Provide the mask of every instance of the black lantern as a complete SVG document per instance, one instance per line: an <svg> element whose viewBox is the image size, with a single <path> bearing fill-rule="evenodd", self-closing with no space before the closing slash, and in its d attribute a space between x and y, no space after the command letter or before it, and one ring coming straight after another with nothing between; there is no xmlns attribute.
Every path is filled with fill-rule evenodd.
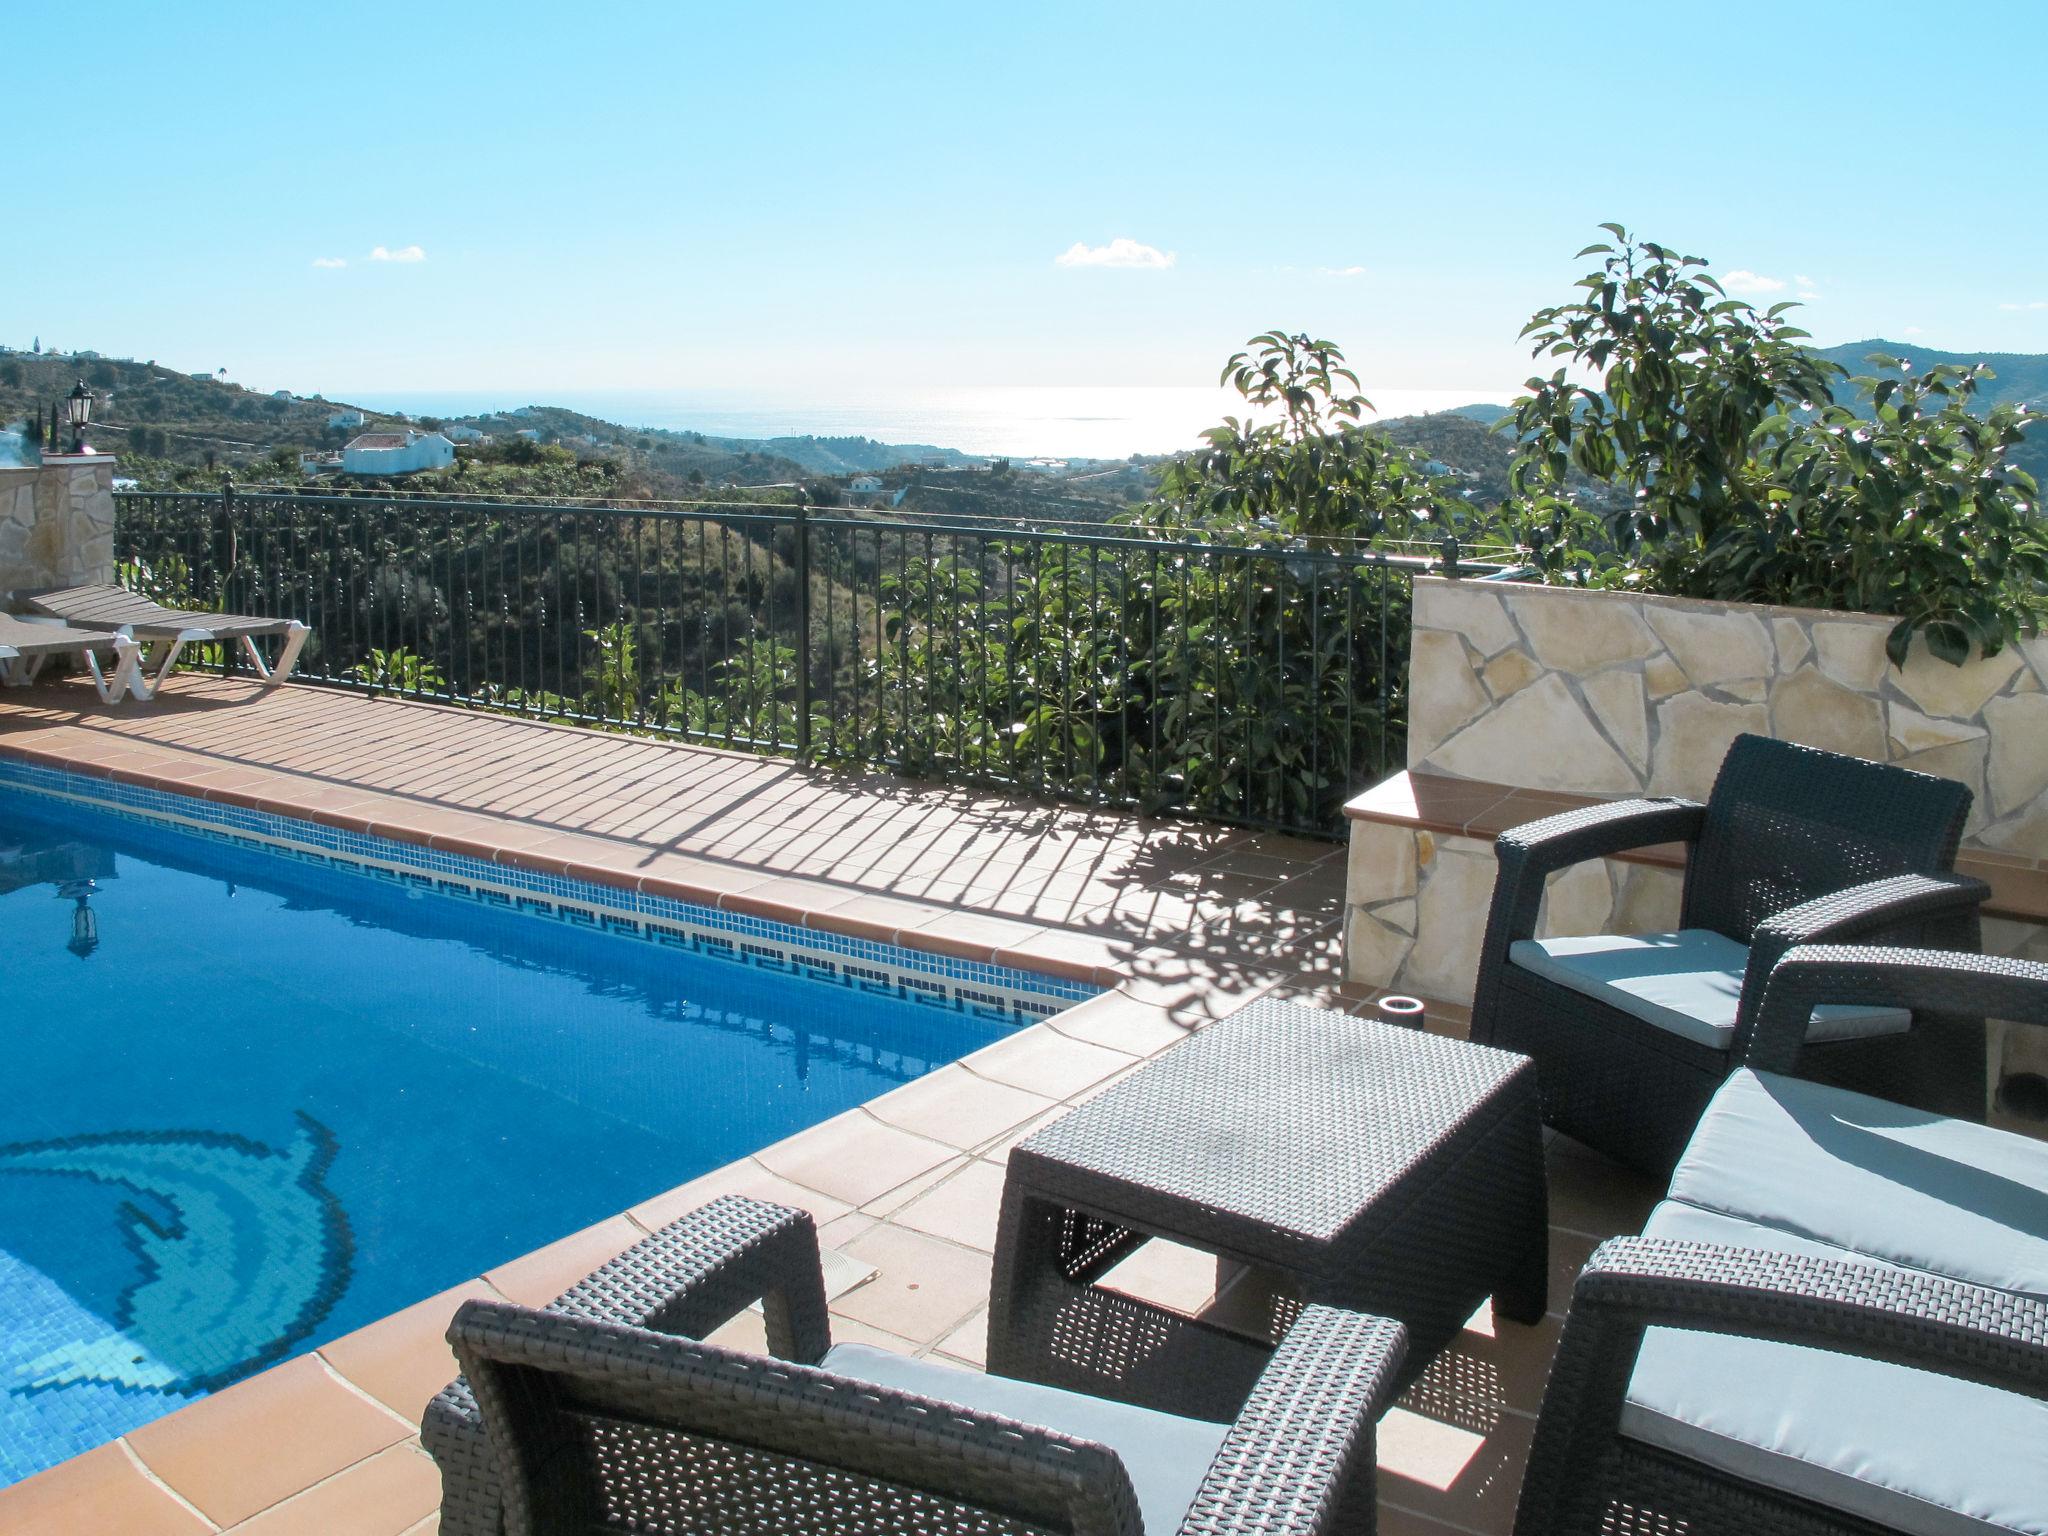
<svg viewBox="0 0 2048 1536"><path fill-rule="evenodd" d="M64 417L72 433L72 453L81 454L88 451L85 435L95 395L81 379L64 400Z"/></svg>
<svg viewBox="0 0 2048 1536"><path fill-rule="evenodd" d="M89 957L99 946L96 917L89 905L89 900L98 890L95 879L86 878L63 882L58 888L58 898L72 900L75 904L71 922L72 934L65 948L81 959Z"/></svg>

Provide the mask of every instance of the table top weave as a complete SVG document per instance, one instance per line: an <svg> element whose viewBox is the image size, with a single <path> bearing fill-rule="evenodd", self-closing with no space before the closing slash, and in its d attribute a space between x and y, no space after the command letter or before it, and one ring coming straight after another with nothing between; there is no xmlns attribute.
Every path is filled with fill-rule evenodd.
<svg viewBox="0 0 2048 1536"><path fill-rule="evenodd" d="M1037 1182L1056 1171L1196 1205L1291 1237L1326 1242L1459 1137L1535 1088L1528 1058L1496 1049L1302 1005L1266 1001L1208 1028L1027 1139L1013 1154L1013 1170Z"/></svg>

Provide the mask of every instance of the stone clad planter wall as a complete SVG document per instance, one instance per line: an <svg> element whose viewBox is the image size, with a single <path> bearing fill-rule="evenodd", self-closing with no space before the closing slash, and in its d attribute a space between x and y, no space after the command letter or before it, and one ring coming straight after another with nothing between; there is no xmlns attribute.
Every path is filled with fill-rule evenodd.
<svg viewBox="0 0 2048 1536"><path fill-rule="evenodd" d="M113 455L95 455L76 459L50 458L38 467L0 467L0 602L17 592L57 586L112 583L115 572L114 547Z"/></svg>
<svg viewBox="0 0 2048 1536"><path fill-rule="evenodd" d="M1904 669L1891 667L1883 647L1893 621L1878 616L1592 592L1530 584L1422 579L1415 581L1408 768L1413 772L1575 794L1705 796L1730 740L1746 730L1957 778L1975 793L1965 852L2033 868L2048 866L2048 636L1956 669L1915 647ZM1353 980L1469 1003L1495 867L1490 840L1357 819L1352 823L1345 962ZM1669 869L1606 860L1557 876L1546 899L1543 932L1652 931L1676 926L1680 878ZM2038 925L1990 919L1986 949L2048 958L2048 937Z"/></svg>
<svg viewBox="0 0 2048 1536"><path fill-rule="evenodd" d="M2035 861L2048 859L2048 637L1957 668L1928 655L1917 641L1904 669L1891 667L1883 646L1894 621L1884 617L1427 577L1416 582L1408 766L1415 771L1577 793L1706 795L1728 742L1743 731L1763 734L1962 780L1976 796L1966 843Z"/></svg>

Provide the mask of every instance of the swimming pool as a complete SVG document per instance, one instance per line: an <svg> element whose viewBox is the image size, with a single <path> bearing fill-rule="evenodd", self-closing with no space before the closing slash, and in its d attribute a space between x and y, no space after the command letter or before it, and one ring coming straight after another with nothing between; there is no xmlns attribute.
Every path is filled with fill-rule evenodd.
<svg viewBox="0 0 2048 1536"><path fill-rule="evenodd" d="M308 1349L877 1095L1089 994L1086 986L786 926L20 765L0 764L0 931L8 948L1 1045L11 1086L0 1097L0 1486L80 1452L268 1364Z"/></svg>

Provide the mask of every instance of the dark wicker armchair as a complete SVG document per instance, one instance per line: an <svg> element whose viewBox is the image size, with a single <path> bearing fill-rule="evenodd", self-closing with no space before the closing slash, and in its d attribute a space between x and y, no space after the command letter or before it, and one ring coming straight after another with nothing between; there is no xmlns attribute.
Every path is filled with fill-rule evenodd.
<svg viewBox="0 0 2048 1536"><path fill-rule="evenodd" d="M1398 1322L1310 1306L1276 1349L1233 1424L1217 1424L830 1342L814 1226L808 1214L728 1196L682 1218L602 1269L545 1311L475 1300L464 1305L448 1333L465 1373L430 1405L422 1438L443 1472L445 1536L652 1530L788 1533L1071 1533L1075 1536L1139 1536L1143 1532L1371 1532L1375 1516L1374 1427L1391 1399L1406 1339ZM764 1304L771 1358L700 1342L700 1337L757 1299Z"/></svg>
<svg viewBox="0 0 2048 1536"><path fill-rule="evenodd" d="M1791 1076L1816 1004L1948 1009L2048 1026L2048 965L1983 955L1856 946L1794 948L1771 972L1751 1039L1750 1062L1719 1090L1643 1237L1606 1243L1579 1277L1546 1393L1522 1494L1516 1536L1616 1533L1932 1533L2048 1531L2048 1144Z"/></svg>
<svg viewBox="0 0 2048 1536"><path fill-rule="evenodd" d="M1516 1536L1654 1536L1683 1530L1689 1536L1870 1536L1886 1530L2041 1530L2048 1514L2037 1502L2048 1387L2048 1301L1926 1274L1786 1253L1627 1237L1602 1244L1578 1279L1544 1400L1514 1526ZM1838 1395L1791 1410L1771 1382L1752 1375L1725 1397L1741 1420L1744 1396L1766 1412L1881 1413L1926 1443L1935 1468L1930 1480L1947 1498L1899 1516L1899 1502L1857 1483L1856 1471L1873 1471L1854 1448L1838 1459L1841 1475L1802 1478L1796 1493L1768 1471L1766 1480L1680 1452L1630 1422L1631 1402L1644 1349L1674 1340L1695 1362L1731 1345L1788 1345L1872 1364L1878 1389L1858 1399ZM1701 1404L1720 1384L1704 1371L1693 1401ZM1961 1436L1965 1455L1945 1458L1943 1441Z"/></svg>
<svg viewBox="0 0 2048 1536"><path fill-rule="evenodd" d="M1659 1174L1670 1171L1714 1088L1747 1054L1766 975L1789 948L1814 941L1896 942L1962 951L1979 947L1978 909L1989 888L1951 873L1971 795L1956 782L1746 734L1731 745L1706 805L1679 799L1629 800L1559 814L1504 833L1497 841L1497 880L1477 977L1471 1036L1536 1058L1547 1123L1634 1166ZM1825 1006L1810 1022L1800 1071L1940 1111L1982 1118L1984 1093L1983 1019L1944 1008L1919 1012L1846 1004ZM1577 863L1667 842L1688 845L1680 928L1677 933L1539 940L1534 935L1548 876Z"/></svg>

